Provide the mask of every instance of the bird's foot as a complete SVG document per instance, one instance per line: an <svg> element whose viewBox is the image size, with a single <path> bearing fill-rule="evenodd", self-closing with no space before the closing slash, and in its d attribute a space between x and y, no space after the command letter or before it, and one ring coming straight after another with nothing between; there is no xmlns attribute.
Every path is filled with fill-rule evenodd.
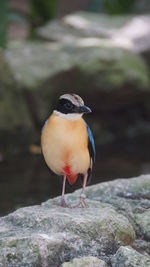
<svg viewBox="0 0 150 267"><path fill-rule="evenodd" d="M64 198L61 198L60 206L66 208L70 206L66 203L66 202Z"/></svg>
<svg viewBox="0 0 150 267"><path fill-rule="evenodd" d="M86 195L85 194L81 194L80 199L79 206L80 208L80 206L84 208L85 207L87 206L86 201L85 203Z"/></svg>
<svg viewBox="0 0 150 267"><path fill-rule="evenodd" d="M85 201L86 195L85 194L81 194L80 196L80 200L79 203L73 206L70 207L73 208L77 208L81 207L82 208L87 207L87 205Z"/></svg>

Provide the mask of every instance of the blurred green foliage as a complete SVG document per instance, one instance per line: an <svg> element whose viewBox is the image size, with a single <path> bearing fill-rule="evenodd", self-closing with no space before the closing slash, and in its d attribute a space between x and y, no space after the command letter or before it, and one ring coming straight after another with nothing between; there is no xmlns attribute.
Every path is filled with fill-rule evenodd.
<svg viewBox="0 0 150 267"><path fill-rule="evenodd" d="M7 43L7 25L9 20L10 24L13 20L14 21L18 23L24 23L28 20L31 25L32 30L34 30L34 28L39 26L43 24L49 20L54 17L55 11L57 6L58 0L31 0L30 7L31 5L31 11L30 9L29 14L20 12L19 8L19 6L17 10L17 4L15 8L16 9L10 9L9 6L9 1L7 0L0 0L0 47L1 47L5 48Z"/></svg>
<svg viewBox="0 0 150 267"><path fill-rule="evenodd" d="M31 21L33 26L41 25L49 20L54 16L57 4L58 1L56 0L31 0Z"/></svg>
<svg viewBox="0 0 150 267"><path fill-rule="evenodd" d="M108 13L114 15L128 13L131 11L133 6L134 6L135 0L104 0L104 7L107 12Z"/></svg>
<svg viewBox="0 0 150 267"><path fill-rule="evenodd" d="M87 10L90 11L100 13L102 12L107 13L112 15L116 15L123 14L131 12L133 7L135 3L135 0L91 0L88 5L88 6Z"/></svg>
<svg viewBox="0 0 150 267"><path fill-rule="evenodd" d="M7 28L7 24L8 8L8 1L6 0L0 0L0 46L3 48L7 47L6 46L6 38Z"/></svg>

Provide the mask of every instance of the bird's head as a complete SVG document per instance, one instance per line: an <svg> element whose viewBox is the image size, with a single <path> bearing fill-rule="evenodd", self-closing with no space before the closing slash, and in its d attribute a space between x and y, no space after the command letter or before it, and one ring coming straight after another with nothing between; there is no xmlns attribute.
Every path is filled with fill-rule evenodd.
<svg viewBox="0 0 150 267"><path fill-rule="evenodd" d="M90 108L85 105L84 106L84 102L80 96L75 94L65 94L61 96L60 95L57 106L56 107L55 112L61 116L66 118L67 119L75 119L79 118L85 113L90 113L92 112Z"/></svg>

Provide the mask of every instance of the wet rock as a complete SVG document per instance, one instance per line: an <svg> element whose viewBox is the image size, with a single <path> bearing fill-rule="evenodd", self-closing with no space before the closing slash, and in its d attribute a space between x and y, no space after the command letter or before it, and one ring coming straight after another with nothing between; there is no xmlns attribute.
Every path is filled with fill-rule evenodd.
<svg viewBox="0 0 150 267"><path fill-rule="evenodd" d="M74 259L70 262L63 263L61 267L78 267L76 266L81 267L107 267L106 263L103 261L95 257L83 257L81 258L76 258Z"/></svg>
<svg viewBox="0 0 150 267"><path fill-rule="evenodd" d="M117 252L112 258L111 263L112 263L112 267L145 267L149 267L150 265L150 257L144 256L140 253L134 250L133 248L129 247L120 247Z"/></svg>

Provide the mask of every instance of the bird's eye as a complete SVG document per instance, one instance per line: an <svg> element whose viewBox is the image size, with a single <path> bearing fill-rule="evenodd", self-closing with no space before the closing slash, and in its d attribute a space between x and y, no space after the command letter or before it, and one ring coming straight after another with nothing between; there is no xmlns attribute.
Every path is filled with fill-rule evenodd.
<svg viewBox="0 0 150 267"><path fill-rule="evenodd" d="M66 102L68 103L65 103L65 107L68 109L71 109L72 108L72 104L70 102Z"/></svg>

